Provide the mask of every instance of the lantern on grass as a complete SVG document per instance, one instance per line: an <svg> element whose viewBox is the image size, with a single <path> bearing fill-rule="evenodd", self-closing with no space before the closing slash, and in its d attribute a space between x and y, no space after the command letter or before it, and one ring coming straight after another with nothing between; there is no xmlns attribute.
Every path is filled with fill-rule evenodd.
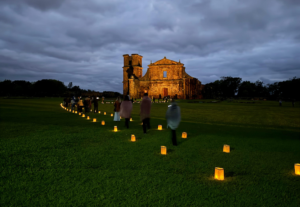
<svg viewBox="0 0 300 207"><path fill-rule="evenodd" d="M300 163L295 163L294 167L295 169L295 173L296 175L300 175Z"/></svg>
<svg viewBox="0 0 300 207"><path fill-rule="evenodd" d="M74 109L72 112L73 113L75 113Z"/></svg>
<svg viewBox="0 0 300 207"><path fill-rule="evenodd" d="M111 114L111 117L113 117L113 114Z"/></svg>
<svg viewBox="0 0 300 207"><path fill-rule="evenodd" d="M224 180L224 169L219 167L215 167L215 173L214 178L217 180Z"/></svg>
<svg viewBox="0 0 300 207"><path fill-rule="evenodd" d="M106 112L104 112L104 115L106 115Z"/></svg>
<svg viewBox="0 0 300 207"><path fill-rule="evenodd" d="M93 118L93 122L96 122L96 118Z"/></svg>
<svg viewBox="0 0 300 207"><path fill-rule="evenodd" d="M69 109L69 112L71 112L71 109Z"/></svg>
<svg viewBox="0 0 300 207"><path fill-rule="evenodd" d="M117 126L114 126L114 132L115 132L119 131L117 130Z"/></svg>
<svg viewBox="0 0 300 207"><path fill-rule="evenodd" d="M161 153L162 155L166 155L167 153L167 147L165 146L161 146Z"/></svg>
<svg viewBox="0 0 300 207"><path fill-rule="evenodd" d="M82 114L83 119L85 116L85 114Z"/></svg>
<svg viewBox="0 0 300 207"><path fill-rule="evenodd" d="M131 121L133 121L131 117L130 120Z"/></svg>
<svg viewBox="0 0 300 207"><path fill-rule="evenodd" d="M77 111L75 111L75 114L77 114Z"/></svg>
<svg viewBox="0 0 300 207"><path fill-rule="evenodd" d="M134 142L136 141L136 138L134 134L132 134L131 137L131 141Z"/></svg>
<svg viewBox="0 0 300 207"><path fill-rule="evenodd" d="M162 130L162 125L158 125L158 130Z"/></svg>
<svg viewBox="0 0 300 207"><path fill-rule="evenodd" d="M101 124L104 125L105 125L105 121L102 121Z"/></svg>
<svg viewBox="0 0 300 207"><path fill-rule="evenodd" d="M187 133L186 132L182 132L182 138L187 138Z"/></svg>
<svg viewBox="0 0 300 207"><path fill-rule="evenodd" d="M87 116L87 120L90 120L90 118L91 117Z"/></svg>
<svg viewBox="0 0 300 207"><path fill-rule="evenodd" d="M230 145L224 145L223 148L223 152L228 153L230 153Z"/></svg>
<svg viewBox="0 0 300 207"><path fill-rule="evenodd" d="M79 116L81 116L81 112L79 112Z"/></svg>
<svg viewBox="0 0 300 207"><path fill-rule="evenodd" d="M101 112L102 111L98 111L99 115Z"/></svg>

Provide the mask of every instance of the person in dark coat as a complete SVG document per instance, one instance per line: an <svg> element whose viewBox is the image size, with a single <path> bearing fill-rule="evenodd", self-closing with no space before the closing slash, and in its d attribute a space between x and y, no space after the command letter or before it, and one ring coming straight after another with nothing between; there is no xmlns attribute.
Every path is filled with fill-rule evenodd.
<svg viewBox="0 0 300 207"><path fill-rule="evenodd" d="M98 97L95 97L94 95L94 113L98 113Z"/></svg>
<svg viewBox="0 0 300 207"><path fill-rule="evenodd" d="M171 129L171 134L172 144L175 146L177 146L176 131L177 128L181 120L181 116L180 107L173 101L168 109L166 113L167 127L170 127Z"/></svg>
<svg viewBox="0 0 300 207"><path fill-rule="evenodd" d="M140 106L140 114L141 120L143 123L143 130L146 135L147 128L147 126L149 130L150 128L150 116L151 104L151 100L148 96L148 93L145 93L143 98L142 99Z"/></svg>

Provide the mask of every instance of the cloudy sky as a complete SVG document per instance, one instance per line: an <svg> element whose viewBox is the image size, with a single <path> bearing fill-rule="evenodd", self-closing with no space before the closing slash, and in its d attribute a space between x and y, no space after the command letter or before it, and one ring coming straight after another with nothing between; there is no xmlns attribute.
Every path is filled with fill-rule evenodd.
<svg viewBox="0 0 300 207"><path fill-rule="evenodd" d="M56 79L62 81L67 85L69 81L82 88L100 91L117 91L122 92L122 78L123 54L137 53L143 56L143 73L145 73L151 60L155 62L165 56L169 59L184 63L188 74L199 79L204 84L219 79L223 76L240 77L244 80L254 81L262 80L265 84L289 79L295 76L300 77L300 0L166 0L0 0L0 79L36 81L42 79Z"/></svg>

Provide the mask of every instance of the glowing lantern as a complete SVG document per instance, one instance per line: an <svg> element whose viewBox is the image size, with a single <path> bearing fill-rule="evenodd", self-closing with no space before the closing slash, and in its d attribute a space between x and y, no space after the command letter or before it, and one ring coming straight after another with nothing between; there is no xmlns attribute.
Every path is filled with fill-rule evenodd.
<svg viewBox="0 0 300 207"><path fill-rule="evenodd" d="M101 112L102 111L98 111L99 115Z"/></svg>
<svg viewBox="0 0 300 207"><path fill-rule="evenodd" d="M92 112L92 109L89 111Z"/></svg>
<svg viewBox="0 0 300 207"><path fill-rule="evenodd" d="M182 138L187 138L187 133L185 132L182 133Z"/></svg>
<svg viewBox="0 0 300 207"><path fill-rule="evenodd" d="M295 163L294 167L295 169L295 173L296 175L300 175L300 163Z"/></svg>
<svg viewBox="0 0 300 207"><path fill-rule="evenodd" d="M223 148L223 152L228 153L230 153L230 146L228 145L224 145Z"/></svg>
<svg viewBox="0 0 300 207"><path fill-rule="evenodd" d="M114 126L114 132L117 132L117 126Z"/></svg>
<svg viewBox="0 0 300 207"><path fill-rule="evenodd" d="M72 112L73 113L75 113L74 109Z"/></svg>
<svg viewBox="0 0 300 207"><path fill-rule="evenodd" d="M106 115L106 112L104 112L104 115Z"/></svg>
<svg viewBox="0 0 300 207"><path fill-rule="evenodd" d="M166 155L167 153L167 147L165 146L161 146L161 153L162 155Z"/></svg>
<svg viewBox="0 0 300 207"><path fill-rule="evenodd" d="M89 118L91 117L87 116L87 120L91 119Z"/></svg>
<svg viewBox="0 0 300 207"><path fill-rule="evenodd" d="M162 130L162 125L158 125L158 130Z"/></svg>
<svg viewBox="0 0 300 207"><path fill-rule="evenodd" d="M82 117L85 117L85 114L82 114Z"/></svg>
<svg viewBox="0 0 300 207"><path fill-rule="evenodd" d="M77 114L77 111L75 111L75 114Z"/></svg>
<svg viewBox="0 0 300 207"><path fill-rule="evenodd" d="M96 122L96 118L93 118L93 122Z"/></svg>
<svg viewBox="0 0 300 207"><path fill-rule="evenodd" d="M71 109L69 109L69 112L71 112Z"/></svg>
<svg viewBox="0 0 300 207"><path fill-rule="evenodd" d="M113 117L113 114L111 114L111 117Z"/></svg>
<svg viewBox="0 0 300 207"><path fill-rule="evenodd" d="M131 121L133 121L131 117L130 120Z"/></svg>
<svg viewBox="0 0 300 207"><path fill-rule="evenodd" d="M105 121L102 121L101 124L104 125L105 125Z"/></svg>
<svg viewBox="0 0 300 207"><path fill-rule="evenodd" d="M79 112L79 116L81 116L81 112Z"/></svg>
<svg viewBox="0 0 300 207"><path fill-rule="evenodd" d="M136 141L136 139L135 135L132 134L131 137L131 141L134 142Z"/></svg>
<svg viewBox="0 0 300 207"><path fill-rule="evenodd" d="M217 180L224 180L224 169L223 168L215 167L215 173L214 178Z"/></svg>

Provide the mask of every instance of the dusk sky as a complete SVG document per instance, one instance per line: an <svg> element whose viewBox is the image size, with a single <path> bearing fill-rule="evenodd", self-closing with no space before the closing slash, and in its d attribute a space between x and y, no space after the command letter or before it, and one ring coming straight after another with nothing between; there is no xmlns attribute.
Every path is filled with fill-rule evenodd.
<svg viewBox="0 0 300 207"><path fill-rule="evenodd" d="M136 53L143 56L143 74L145 74L150 63L165 58L181 62L185 65L187 74L197 78L204 84L214 81L223 76L240 77L244 80L254 81L261 80L266 84L289 79L295 76L300 77L300 0L144 0L134 1L124 0L0 0L0 79L36 81L42 79L54 79L62 81L67 85L70 81L81 88L99 91L115 91L122 92L123 54L131 54Z"/></svg>

